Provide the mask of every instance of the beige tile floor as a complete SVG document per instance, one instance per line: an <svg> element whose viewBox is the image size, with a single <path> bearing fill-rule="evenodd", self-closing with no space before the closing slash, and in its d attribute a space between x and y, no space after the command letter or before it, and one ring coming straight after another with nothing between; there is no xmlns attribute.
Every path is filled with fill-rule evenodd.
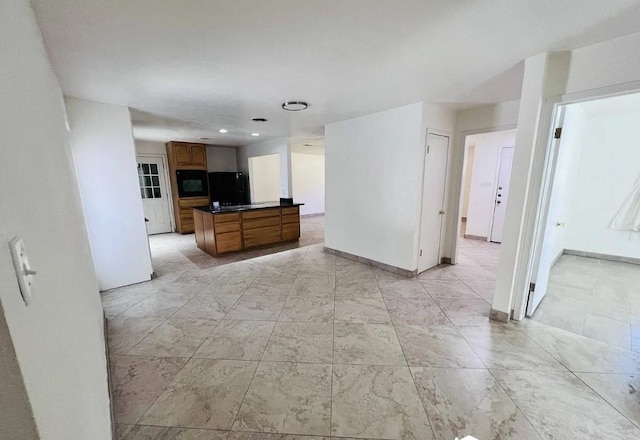
<svg viewBox="0 0 640 440"><path fill-rule="evenodd" d="M547 294L533 316L534 320L624 348L640 352L640 266L637 265L569 255L563 255L552 269Z"/></svg>
<svg viewBox="0 0 640 440"><path fill-rule="evenodd" d="M104 293L103 301L109 324L115 414L119 440L291 440L340 438L449 440L471 434L480 439L640 439L640 402L635 390L640 389L640 354L533 321L521 325L492 323L487 319L498 245L464 242L459 265L438 267L412 280L324 253L321 243L233 263L208 267L195 251L188 256L159 240L151 240L160 276L149 282Z"/></svg>

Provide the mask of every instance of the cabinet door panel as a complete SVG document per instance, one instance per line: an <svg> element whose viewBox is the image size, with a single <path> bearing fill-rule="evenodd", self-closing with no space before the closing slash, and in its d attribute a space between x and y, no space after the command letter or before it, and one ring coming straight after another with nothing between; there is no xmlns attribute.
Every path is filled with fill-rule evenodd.
<svg viewBox="0 0 640 440"><path fill-rule="evenodd" d="M215 238L216 242L216 249L218 253L230 252L242 249L241 236L240 232L229 232L231 233L216 234Z"/></svg>
<svg viewBox="0 0 640 440"><path fill-rule="evenodd" d="M175 165L179 167L182 166L190 166L191 162L191 157L188 144L177 144L177 143L173 145L174 157Z"/></svg>
<svg viewBox="0 0 640 440"><path fill-rule="evenodd" d="M190 166L200 166L207 167L206 158L205 146L200 144L189 144Z"/></svg>
<svg viewBox="0 0 640 440"><path fill-rule="evenodd" d="M294 240L300 237L300 223L288 223L282 225L282 232L283 240Z"/></svg>
<svg viewBox="0 0 640 440"><path fill-rule="evenodd" d="M245 248L266 244L275 243L281 241L281 227L279 226L271 226L243 231L244 244Z"/></svg>

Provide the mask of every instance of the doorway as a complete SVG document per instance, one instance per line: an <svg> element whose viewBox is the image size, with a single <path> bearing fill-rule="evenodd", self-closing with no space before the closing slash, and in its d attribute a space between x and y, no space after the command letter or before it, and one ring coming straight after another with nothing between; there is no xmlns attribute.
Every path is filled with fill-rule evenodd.
<svg viewBox="0 0 640 440"><path fill-rule="evenodd" d="M250 188L251 202L256 203L279 200L280 196L281 180L280 159L280 155L276 153L262 156L250 157L248 161L249 167Z"/></svg>
<svg viewBox="0 0 640 440"><path fill-rule="evenodd" d="M556 122L562 129L550 145L541 199L531 280L532 289L527 298L526 316L539 322L631 350L640 351L640 292L636 287L640 282L640 171L640 152L636 146L636 128L640 122L640 93L568 103L558 107Z"/></svg>
<svg viewBox="0 0 640 440"><path fill-rule="evenodd" d="M418 267L419 273L436 266L440 263L440 258L443 218L444 214L445 190L449 149L449 137L444 135L428 133L425 159L420 241L420 249Z"/></svg>
<svg viewBox="0 0 640 440"><path fill-rule="evenodd" d="M139 155L137 158L137 166L140 191L147 228L148 235L151 235L172 232L173 228L172 224L170 204L170 196L168 191L166 169L163 156Z"/></svg>

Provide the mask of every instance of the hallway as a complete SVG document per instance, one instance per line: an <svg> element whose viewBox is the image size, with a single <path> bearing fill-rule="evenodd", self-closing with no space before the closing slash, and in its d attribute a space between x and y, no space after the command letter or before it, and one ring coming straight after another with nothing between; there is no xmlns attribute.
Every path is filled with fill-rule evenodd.
<svg viewBox="0 0 640 440"><path fill-rule="evenodd" d="M108 315L115 411L119 440L179 439L284 440L341 438L447 440L471 434L480 439L566 439L628 439L640 438L640 415L636 395L627 390L640 388L640 354L530 320L522 324L501 324L487 320L499 245L464 239L458 266L440 266L411 280L323 252L321 243L206 269L198 258L181 256L165 247L152 249L161 275L152 281L105 293L102 300Z"/></svg>

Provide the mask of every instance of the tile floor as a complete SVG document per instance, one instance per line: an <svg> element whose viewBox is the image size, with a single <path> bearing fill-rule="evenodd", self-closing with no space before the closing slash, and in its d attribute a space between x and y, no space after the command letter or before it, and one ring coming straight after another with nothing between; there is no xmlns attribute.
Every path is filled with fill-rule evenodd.
<svg viewBox="0 0 640 440"><path fill-rule="evenodd" d="M640 352L640 287L640 266L636 265L570 255L563 255L552 269L547 294L534 314L533 319L542 323L596 339L620 347Z"/></svg>
<svg viewBox="0 0 640 440"><path fill-rule="evenodd" d="M160 276L149 282L104 293L103 302L108 318L115 414L119 440L313 440L339 438L449 440L471 434L479 439L640 439L640 354L530 320L521 325L492 323L487 318L498 246L469 240L464 242L459 265L434 268L415 279L407 279L323 252L322 243L222 265L206 265L204 255L153 240L152 249Z"/></svg>

